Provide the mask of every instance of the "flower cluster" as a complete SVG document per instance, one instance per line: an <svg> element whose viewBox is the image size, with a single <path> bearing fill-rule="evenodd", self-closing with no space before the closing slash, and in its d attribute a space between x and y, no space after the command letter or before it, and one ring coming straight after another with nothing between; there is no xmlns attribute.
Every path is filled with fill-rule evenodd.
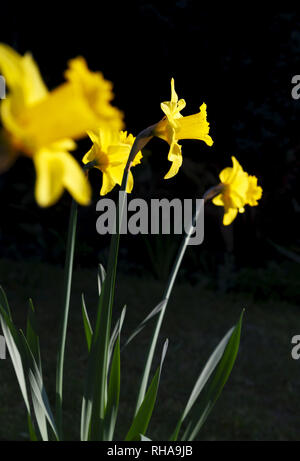
<svg viewBox="0 0 300 461"><path fill-rule="evenodd" d="M66 81L52 91L48 90L42 78L37 65L29 52L22 56L5 44L0 44L0 70L5 77L9 88L9 96L1 102L0 111L3 129L0 135L7 143L8 160L1 160L0 167L11 163L19 152L32 158L36 171L35 197L38 204L44 207L54 204L66 188L77 202L83 205L90 204L91 190L87 176L70 152L76 148L75 141L89 136L93 144L82 160L86 167L94 167L101 170L103 179L100 194L104 195L110 192L117 184L121 185L125 167L135 141L133 135L124 131L123 114L110 104L113 98L111 82L107 81L100 72L91 72L82 56L69 61L65 75ZM201 140L209 146L213 146L213 140L209 134L210 128L207 119L207 108L205 102L201 105L198 113L186 116L180 114L186 105L185 99L178 99L173 78L171 78L171 101L161 102L164 118L151 127L149 138L156 136L166 141L170 145L168 156L171 166L164 179L172 178L177 174L182 164L182 147L179 140L192 139ZM236 159L232 157L233 167L224 169L220 174L221 192L212 200L215 205L224 207L223 225L230 225L238 213L243 213L245 205L256 206L262 195L262 188L257 185L257 177L246 174ZM133 187L133 176L130 168L140 163L142 154L139 150L130 163L126 190L129 194Z"/></svg>

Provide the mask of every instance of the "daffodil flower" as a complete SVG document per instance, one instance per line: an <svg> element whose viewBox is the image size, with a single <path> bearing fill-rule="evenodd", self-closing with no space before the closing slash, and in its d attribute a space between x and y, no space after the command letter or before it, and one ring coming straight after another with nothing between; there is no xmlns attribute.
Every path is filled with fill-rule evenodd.
<svg viewBox="0 0 300 461"><path fill-rule="evenodd" d="M77 162L68 151L76 149L75 140L85 137L87 130L95 129L103 126L118 129L122 128L122 114L109 104L113 97L112 90L112 84L104 79L100 72L90 72L83 57L75 58L69 62L69 67L65 73L66 82L49 92L41 76L37 65L29 52L22 56L5 44L0 44L0 70L6 80L9 90L7 98L2 101L0 108L0 114L6 138L13 149L32 158L36 169L37 177L35 192L36 200L40 206L48 206L54 204L62 194L63 190L67 189L78 203L86 205L90 202L91 190L87 178Z"/></svg>
<svg viewBox="0 0 300 461"><path fill-rule="evenodd" d="M257 178L254 176L249 176L243 169L235 157L232 158L233 167L228 167L223 170L222 171L219 176L222 186L221 191L212 201L216 206L224 206L224 211L223 224L226 226L231 224L239 212L243 214L245 205L256 206L262 195L262 188L257 185Z"/></svg>
<svg viewBox="0 0 300 461"><path fill-rule="evenodd" d="M125 167L133 144L135 139L132 134L129 134L125 131L117 131L104 129L97 132L88 132L93 144L92 148L86 153L82 160L85 165L91 162L95 163L95 167L102 171L103 175L102 187L101 188L100 195L105 195L111 191L115 186L117 184L121 185ZM133 186L133 175L129 170L126 192L131 193ZM140 163L142 156L141 152L138 152L130 166L134 166Z"/></svg>
<svg viewBox="0 0 300 461"><path fill-rule="evenodd" d="M184 109L186 104L184 99L178 99L174 84L174 80L172 77L171 82L171 100L166 102L161 103L161 108L165 115L165 116L157 125L154 131L155 135L167 141L170 147L168 155L168 159L172 164L169 171L165 176L165 179L171 178L177 174L182 162L182 158L181 145L177 143L179 140L190 139L195 139L204 141L208 146L212 146L213 142L212 138L209 135L209 124L207 121L207 117L206 104L203 103L200 107L199 113L188 116L181 116L183 115L179 112Z"/></svg>

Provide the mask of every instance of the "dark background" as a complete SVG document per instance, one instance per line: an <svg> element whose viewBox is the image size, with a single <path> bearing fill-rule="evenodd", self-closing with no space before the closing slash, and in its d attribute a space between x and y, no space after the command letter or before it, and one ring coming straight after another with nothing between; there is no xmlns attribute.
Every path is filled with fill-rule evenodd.
<svg viewBox="0 0 300 461"><path fill-rule="evenodd" d="M106 78L114 82L115 104L125 112L126 129L134 134L161 118L160 102L170 98L170 78L174 77L178 95L187 101L186 115L197 112L201 103L206 101L214 146L209 149L203 142L185 141L183 148L184 164L176 178L164 182L163 177L169 167L167 159L168 145L160 140L153 140L145 149L143 165L134 169L135 185L132 197L200 197L207 188L217 183L220 169L231 165L231 156L235 155L246 171L257 176L264 193L259 207L249 209L228 228L222 226L222 209L211 204L206 206L205 241L202 246L188 251L182 273L191 281L204 274L214 279L224 266L226 273L244 268L265 268L271 261L281 265L282 260L299 258L299 191L297 180L299 169L299 122L300 102L291 99L292 77L299 73L300 39L300 15L295 12L282 12L245 7L235 10L202 10L195 1L153 2L142 1L125 3L117 2L90 4L64 9L46 4L30 9L29 4L13 12L5 6L0 36L2 41L8 43L21 53L30 50L39 65L46 83L50 89L61 83L68 59L83 54L92 70L101 70ZM66 193L59 203L46 210L39 209L33 200L35 175L31 160L20 158L12 169L0 177L0 256L11 259L28 259L63 265L70 196ZM150 272L157 278L165 278L175 253L177 239L158 238L123 237L120 265L138 274ZM97 170L89 175L95 192L92 206L81 210L76 264L94 267L99 260L105 263L109 239L98 236L95 229L96 217L95 204L98 199L102 178ZM86 139L79 144L77 155L79 161L91 144ZM293 253L288 257L280 254L272 242Z"/></svg>

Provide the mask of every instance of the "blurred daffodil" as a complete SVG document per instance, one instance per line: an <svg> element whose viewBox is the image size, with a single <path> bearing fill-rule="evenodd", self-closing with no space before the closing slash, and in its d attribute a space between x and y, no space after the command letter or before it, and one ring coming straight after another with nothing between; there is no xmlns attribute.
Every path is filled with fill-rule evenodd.
<svg viewBox="0 0 300 461"><path fill-rule="evenodd" d="M69 191L76 201L84 205L89 204L91 192L88 180L77 162L68 151L72 150L76 147L75 140L85 137L87 130L98 128L102 126L118 129L122 128L122 114L109 104L113 97L112 90L112 84L104 79L100 72L90 72L82 56L69 61L69 67L65 73L66 82L49 92L41 76L37 65L29 52L22 56L5 44L0 44L0 71L5 77L9 90L8 97L1 102L0 113L6 139L14 150L33 158L37 175L35 191L36 200L40 206L49 206L56 202L65 188Z"/></svg>
<svg viewBox="0 0 300 461"><path fill-rule="evenodd" d="M181 144L177 144L179 140L190 139L195 139L204 141L208 146L212 146L213 142L212 138L209 135L209 124L207 121L207 117L206 104L202 104L200 108L199 113L188 116L184 116L179 112L187 106L183 99L179 100L175 89L173 77L171 80L171 100L166 102L161 103L161 108L165 115L165 116L157 125L154 131L155 135L167 141L170 147L168 156L168 160L172 163L169 172L165 175L165 179L171 178L177 174L182 162Z"/></svg>
<svg viewBox="0 0 300 461"><path fill-rule="evenodd" d="M262 188L257 185L257 178L254 176L249 176L243 169L235 157L232 158L233 167L227 167L220 173L219 177L222 185L221 192L212 200L215 205L224 207L223 225L230 225L239 212L243 214L245 205L256 206L262 195Z"/></svg>
<svg viewBox="0 0 300 461"><path fill-rule="evenodd" d="M125 167L133 144L135 139L132 134L129 134L125 131L106 130L104 129L97 132L88 132L93 144L92 148L86 154L82 160L85 165L93 161L95 167L102 171L103 175L102 185L100 195L105 195L111 191L114 187L117 184L121 185ZM126 192L131 193L133 186L133 175L129 170ZM140 163L142 156L141 152L138 152L130 166L134 166Z"/></svg>

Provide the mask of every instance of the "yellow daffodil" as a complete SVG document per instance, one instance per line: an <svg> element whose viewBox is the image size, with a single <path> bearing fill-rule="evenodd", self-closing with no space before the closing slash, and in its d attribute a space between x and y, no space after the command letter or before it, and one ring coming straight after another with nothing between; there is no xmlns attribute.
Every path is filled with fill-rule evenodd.
<svg viewBox="0 0 300 461"><path fill-rule="evenodd" d="M97 132L88 132L93 144L92 148L86 154L82 160L84 164L91 162L95 162L95 167L102 171L103 175L102 187L99 195L105 195L111 191L114 187L117 184L121 185L125 167L133 144L135 139L132 134L127 134L127 132L122 131L106 130L104 129ZM129 170L126 192L131 193L133 186L133 175ZM140 163L142 156L141 152L138 152L130 166L134 166Z"/></svg>
<svg viewBox="0 0 300 461"><path fill-rule="evenodd" d="M182 163L181 145L177 144L179 140L190 139L196 139L204 141L208 146L212 146L213 142L212 138L209 135L209 124L207 121L207 117L206 104L201 104L199 113L188 116L184 116L179 112L187 105L183 99L178 100L174 85L174 80L172 77L171 82L171 100L166 102L161 103L161 110L165 113L165 117L158 123L155 129L154 134L168 142L170 146L168 157L168 160L172 162L169 172L165 176L165 180L176 175Z"/></svg>
<svg viewBox="0 0 300 461"><path fill-rule="evenodd" d="M76 147L75 140L85 137L87 130L96 129L102 126L118 129L122 128L122 114L109 104L113 97L112 90L112 84L104 79L100 72L90 72L82 56L69 61L69 67L65 73L66 82L49 92L41 76L37 65L29 52L22 56L5 44L0 44L0 71L5 78L9 89L9 95L1 102L0 113L5 134L14 150L33 158L37 175L35 194L39 206L48 206L57 202L65 187L79 203L85 205L89 203L91 194L90 186L85 175L77 162L68 151L72 150Z"/></svg>
<svg viewBox="0 0 300 461"><path fill-rule="evenodd" d="M222 186L222 192L212 200L215 205L224 207L223 225L230 225L237 215L238 212L243 213L245 205L256 206L262 195L262 188L257 185L257 178L254 176L249 176L243 169L235 157L232 157L233 167L228 167L223 170L222 171L219 176Z"/></svg>

